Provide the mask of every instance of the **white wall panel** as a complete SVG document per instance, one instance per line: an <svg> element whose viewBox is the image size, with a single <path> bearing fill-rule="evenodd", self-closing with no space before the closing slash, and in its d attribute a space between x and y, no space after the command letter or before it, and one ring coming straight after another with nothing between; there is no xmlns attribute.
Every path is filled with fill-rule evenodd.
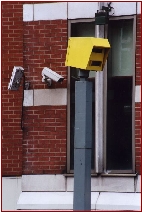
<svg viewBox="0 0 142 212"><path fill-rule="evenodd" d="M137 14L141 14L141 5L142 3L141 2L137 2Z"/></svg>
<svg viewBox="0 0 142 212"><path fill-rule="evenodd" d="M29 21L33 21L33 4L24 4L23 7L23 21L26 21L24 22Z"/></svg>
<svg viewBox="0 0 142 212"><path fill-rule="evenodd" d="M64 176L62 175L52 175L48 174L50 175L23 175L22 178L22 191L55 191L64 191L66 190L65 185L66 185L65 180L66 180Z"/></svg>
<svg viewBox="0 0 142 212"><path fill-rule="evenodd" d="M134 178L128 177L95 177L91 178L91 191L94 192L104 192L102 191L111 192L130 192L128 193L134 192ZM67 179L67 191L73 191L74 182L74 178L72 177L68 178ZM140 184L138 181L138 185L140 186Z"/></svg>
<svg viewBox="0 0 142 212"><path fill-rule="evenodd" d="M129 15L137 14L136 13L136 2L112 2L111 6L114 8L114 16Z"/></svg>
<svg viewBox="0 0 142 212"><path fill-rule="evenodd" d="M141 86L135 86L135 102L141 102Z"/></svg>
<svg viewBox="0 0 142 212"><path fill-rule="evenodd" d="M141 192L141 175L138 175L138 178L136 180L136 192Z"/></svg>
<svg viewBox="0 0 142 212"><path fill-rule="evenodd" d="M47 105L67 105L67 89L35 89L34 92L34 106Z"/></svg>
<svg viewBox="0 0 142 212"><path fill-rule="evenodd" d="M33 106L50 105L67 105L67 89L65 88L59 88L57 89L42 89L28 90L24 90L24 101L23 106Z"/></svg>
<svg viewBox="0 0 142 212"><path fill-rule="evenodd" d="M33 106L33 90L24 90L24 99L23 106Z"/></svg>
<svg viewBox="0 0 142 212"><path fill-rule="evenodd" d="M96 13L98 9L98 2L59 2L57 3L51 3L31 4L24 4L23 7L23 21L51 20L63 19L64 20L69 19L88 18L94 18ZM137 2L137 12L136 9L136 2L112 2L111 5L114 9L115 10L111 10L114 12L114 16L128 15L132 15L137 13L140 14L141 12L141 2Z"/></svg>
<svg viewBox="0 0 142 212"><path fill-rule="evenodd" d="M16 210L16 207L19 196L21 192L21 177L2 177L2 211L5 210L9 210L11 211Z"/></svg>
<svg viewBox="0 0 142 212"><path fill-rule="evenodd" d="M96 11L97 13L98 7L98 2L68 2L68 19L84 18L94 18L95 16Z"/></svg>
<svg viewBox="0 0 142 212"><path fill-rule="evenodd" d="M35 22L37 20L48 20L67 19L67 2L64 2L60 3L46 3L38 4L34 4L34 18Z"/></svg>
<svg viewBox="0 0 142 212"><path fill-rule="evenodd" d="M23 21L31 21L36 20L34 21L41 20L56 20L60 19L64 20L68 19L87 18L94 18L96 13L98 9L99 2L59 2L57 3L51 3L31 4L24 4L23 7ZM137 2L137 10L136 7L136 2L112 2L111 5L114 8L113 13L114 11L114 16L128 15L132 15L137 13L140 14L141 12L141 2ZM105 2L105 6L107 6L106 4Z"/></svg>

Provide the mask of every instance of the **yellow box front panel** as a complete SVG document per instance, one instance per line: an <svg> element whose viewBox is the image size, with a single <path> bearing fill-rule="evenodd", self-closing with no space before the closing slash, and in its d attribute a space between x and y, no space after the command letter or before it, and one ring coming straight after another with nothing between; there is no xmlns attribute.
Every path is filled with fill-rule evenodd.
<svg viewBox="0 0 142 212"><path fill-rule="evenodd" d="M74 38L76 37L71 37L70 39L69 37L67 52L65 64L67 66L69 66L82 69L87 70L101 71L103 68L109 52L110 45L107 39L90 37L80 37ZM98 64L93 61L98 61L99 67L98 65L94 65L92 64ZM101 61L101 66L99 62L99 61ZM89 62L92 61L94 62Z"/></svg>

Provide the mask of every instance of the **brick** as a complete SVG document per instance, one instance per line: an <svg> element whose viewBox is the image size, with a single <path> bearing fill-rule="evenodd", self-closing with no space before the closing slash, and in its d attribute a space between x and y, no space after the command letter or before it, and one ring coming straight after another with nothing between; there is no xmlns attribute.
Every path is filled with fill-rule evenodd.
<svg viewBox="0 0 142 212"><path fill-rule="evenodd" d="M6 91L10 76L14 65L12 61L13 61L18 65L23 66L22 58L23 52L22 41L23 43L22 35L23 31L22 30L23 26L22 21L22 3L18 4L20 9L17 14L15 12L13 3L7 2L3 3L2 4L2 39L3 43L2 56L3 54L2 63L2 70L5 70L2 73L3 77L2 86L3 93L7 94L2 96L3 107L2 122L3 127L2 130L2 152L8 156L3 158L3 163L7 163L7 169L2 170L3 175L18 175L22 173L21 161L22 155L22 136L21 131L19 127L13 127L20 124L20 117L16 116L19 114L20 115L21 106L16 99L18 94L15 92ZM17 156L12 155L17 148ZM13 172L12 169L13 166L18 168ZM15 142L18 138L18 143L16 144ZM6 104L6 95L8 100ZM17 42L13 42L15 38ZM16 107L11 107L14 106L15 101ZM4 114L8 114L7 118ZM18 24L18 31L17 27L16 23ZM20 107L17 107L18 103ZM15 143L17 146L19 147L15 147ZM9 163L11 159L11 164ZM7 150L5 153L5 149ZM17 5L17 3L14 4ZM18 43L17 41L18 37ZM21 54L21 59L20 57ZM15 118L14 116L15 113ZM13 160L16 159L18 160Z"/></svg>
<svg viewBox="0 0 142 212"><path fill-rule="evenodd" d="M45 106L33 108L34 110L34 114L37 115L37 114L39 115L34 117L37 118L38 116L38 122L41 123L40 127L38 127L39 133L39 135L35 136L34 137L34 150L32 150L35 156L37 155L37 157L36 157L29 158L28 154L25 159L26 160L32 160L34 165L32 165L33 169L31 172L39 173L39 169L44 169L44 173L48 173L48 169L52 170L52 172L53 174L55 170L55 166L54 165L54 170L52 166L51 168L52 162L52 159L55 165L57 160L61 160L61 164L62 166L58 166L59 169L63 169L61 168L64 166L63 159L59 159L63 156L61 155L59 155L60 157L55 157L56 152L59 153L60 153L61 150L62 149L56 146L57 140L55 139L56 137L57 131L56 133L57 128L55 128L56 119L56 115L58 118L58 115L60 114L56 113L56 109L60 108L64 113L64 110L58 106L53 107L49 106L50 107ZM29 148L27 144L26 147L26 148L29 153L31 151L30 146ZM28 168L29 167L28 165L26 166L25 164L24 169L25 170L24 173ZM43 163L46 158L47 160L47 162L45 164ZM50 126L50 121L52 120L52 126ZM54 117L53 119L47 117L52 117L53 115ZM37 130L36 126L35 128L34 126L34 130ZM63 172L59 170L57 172ZM65 159L66 157L66 155L64 155ZM30 114L27 115L30 117ZM31 132L32 134L34 133L32 132ZM60 128L59 131L61 130ZM64 140L66 137L65 135L65 137ZM45 140L40 140L43 139ZM38 147L37 149L35 148ZM48 154L48 158L47 156ZM27 157L28 155L28 159Z"/></svg>

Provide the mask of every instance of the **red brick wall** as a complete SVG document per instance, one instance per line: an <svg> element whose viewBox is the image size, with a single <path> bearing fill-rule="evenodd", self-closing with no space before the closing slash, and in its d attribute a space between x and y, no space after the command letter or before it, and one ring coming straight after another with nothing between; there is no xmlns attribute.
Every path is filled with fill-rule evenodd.
<svg viewBox="0 0 142 212"><path fill-rule="evenodd" d="M35 107L25 107L24 112L24 125L25 131L24 129L23 151L23 174L60 174L66 172L66 106L37 106Z"/></svg>
<svg viewBox="0 0 142 212"><path fill-rule="evenodd" d="M66 106L38 106L34 107L24 107L24 130L23 153L23 174L33 174L62 173L66 171L66 127L67 123L66 118ZM63 83L53 83L52 88L66 88L67 84L67 69L65 66L65 60L67 45L67 21L63 20L54 20L50 21L44 21L24 22L24 65L26 80L30 82L30 89L41 89L45 88L48 89L47 85L41 81L42 77L41 74L43 67L48 67L65 77Z"/></svg>
<svg viewBox="0 0 142 212"><path fill-rule="evenodd" d="M135 76L136 74L135 78L135 81L136 85L141 85L141 15L137 15L136 26L136 69Z"/></svg>
<svg viewBox="0 0 142 212"><path fill-rule="evenodd" d="M136 158L135 156L136 164L135 162L136 166L136 172L140 174L141 172L141 103L135 103L135 150Z"/></svg>
<svg viewBox="0 0 142 212"><path fill-rule="evenodd" d="M24 68L25 80L30 82L30 89L36 89L47 88L47 85L40 80L42 79L41 72L44 67L49 67L66 78L61 85L53 82L52 88L66 88L67 84L67 69L65 66L65 58L67 46L67 21L62 20L48 21L23 22L23 7L21 2L2 2L2 42L3 46L2 51L2 127L2 155L3 175L22 175L22 165L23 167L23 173L29 174L32 173L36 174L41 173L60 173L65 172L66 168L66 106L54 106L24 107L24 130L22 133L21 126L22 100L22 87L17 91L8 91L7 89L13 66L21 66Z"/></svg>
<svg viewBox="0 0 142 212"><path fill-rule="evenodd" d="M53 70L65 77L65 79L62 84L53 82L52 88L66 87L67 85L67 69L65 66L65 61L67 45L67 21L65 20L54 20L50 21L36 21L24 22L24 64L26 80L30 82L30 87L33 89L48 88L46 84L41 81L42 77L41 76L42 69L45 67L51 68Z"/></svg>
<svg viewBox="0 0 142 212"><path fill-rule="evenodd" d="M23 66L23 11L21 2L14 2L1 2L2 22L1 21L2 26L1 31L2 29L2 67L1 71L2 81L2 88L1 86L2 94L2 175L22 175L22 141L21 118L22 93L22 86L19 91L8 91L8 84L11 77L12 69L13 71L13 66Z"/></svg>
<svg viewBox="0 0 142 212"><path fill-rule="evenodd" d="M135 152L136 158L135 156L136 162L136 172L141 173L141 103L135 103ZM136 73L135 80L136 85L141 85L141 15L138 15L137 18L137 26L136 43Z"/></svg>

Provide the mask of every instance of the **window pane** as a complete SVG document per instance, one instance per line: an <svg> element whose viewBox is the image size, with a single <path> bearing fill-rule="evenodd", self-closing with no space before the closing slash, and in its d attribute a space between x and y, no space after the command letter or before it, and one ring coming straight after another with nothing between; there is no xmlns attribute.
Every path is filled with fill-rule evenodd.
<svg viewBox="0 0 142 212"><path fill-rule="evenodd" d="M107 170L132 170L132 85L133 79L132 75L133 69L132 58L133 28L133 24L132 20L120 20L118 21L111 21L109 29L109 40L111 45L111 49L109 57L108 70L108 77L107 100L107 159Z"/></svg>
<svg viewBox="0 0 142 212"><path fill-rule="evenodd" d="M112 75L110 76L132 76L133 70L132 71L133 63L132 65L133 59L132 61L133 47L133 38L132 21L124 20L120 21L119 19L119 21L115 21L111 23L111 33L110 37L111 41L111 51L112 63L112 67L111 72L108 73Z"/></svg>

